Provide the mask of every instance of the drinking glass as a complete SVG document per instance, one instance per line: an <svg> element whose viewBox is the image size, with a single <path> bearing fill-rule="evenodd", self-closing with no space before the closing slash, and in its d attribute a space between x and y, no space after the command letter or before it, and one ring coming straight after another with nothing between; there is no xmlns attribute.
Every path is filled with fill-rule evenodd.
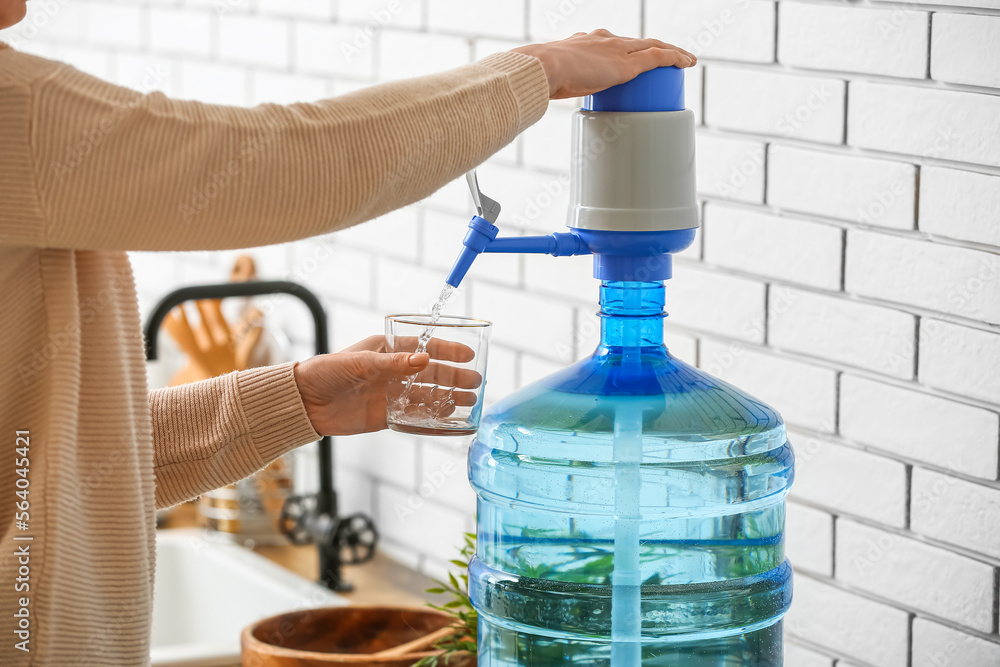
<svg viewBox="0 0 1000 667"><path fill-rule="evenodd" d="M432 360L427 368L414 376L399 376L391 379L387 393L387 423L392 430L425 435L468 435L476 432L482 409L489 338L492 323L484 320L453 316L439 316L436 320L430 315L401 314L386 316L386 339L391 352L428 352Z"/></svg>

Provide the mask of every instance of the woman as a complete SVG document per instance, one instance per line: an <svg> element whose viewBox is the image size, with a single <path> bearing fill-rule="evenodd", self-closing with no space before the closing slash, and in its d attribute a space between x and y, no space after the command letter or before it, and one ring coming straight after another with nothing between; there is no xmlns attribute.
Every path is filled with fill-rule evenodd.
<svg viewBox="0 0 1000 667"><path fill-rule="evenodd" d="M501 148L544 113L549 99L583 95L620 83L656 66L691 66L695 57L656 39L623 39L598 30L553 43L524 46L442 74L388 84L312 104L232 109L121 89L63 65L0 46L0 364L1 501L5 503L0 564L0 662L4 665L147 665L154 566L154 511L247 476L289 450L325 435L352 434L385 428L385 385L390 374L414 374L430 364L428 354L388 354L380 337L304 362L243 371L176 388L148 392L135 291L126 250L215 250L281 243L349 227L425 197ZM0 0L0 29L23 19L26 0Z"/></svg>

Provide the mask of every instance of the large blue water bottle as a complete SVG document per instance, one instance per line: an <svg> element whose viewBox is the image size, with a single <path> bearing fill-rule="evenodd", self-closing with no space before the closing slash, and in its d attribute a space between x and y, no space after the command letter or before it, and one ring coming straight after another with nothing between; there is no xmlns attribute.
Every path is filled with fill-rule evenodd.
<svg viewBox="0 0 1000 667"><path fill-rule="evenodd" d="M781 619L791 602L791 569L784 556L784 500L793 477L793 456L780 414L758 399L671 356L663 342L664 280L671 277L671 253L690 245L698 223L693 178L694 137L692 112L683 110L681 71L667 67L591 99L575 119L571 231L583 251L595 254L595 277L600 279L601 342L593 355L498 402L485 413L469 455L469 477L478 497L477 553L470 566L470 595L479 615L479 663L481 667L554 666L774 667L782 664Z"/></svg>

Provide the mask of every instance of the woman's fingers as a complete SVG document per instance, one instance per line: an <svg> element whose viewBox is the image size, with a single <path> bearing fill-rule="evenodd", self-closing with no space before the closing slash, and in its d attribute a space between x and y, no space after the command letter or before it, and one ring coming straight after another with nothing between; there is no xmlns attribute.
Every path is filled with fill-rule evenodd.
<svg viewBox="0 0 1000 667"><path fill-rule="evenodd" d="M419 343L419 338L415 336L403 337L395 337L393 349L389 349L385 336L379 335L373 335L340 351L345 352L371 351L380 352L413 352L417 350ZM434 359L462 363L472 361L475 357L475 350L461 343L437 338L431 338L425 351Z"/></svg>
<svg viewBox="0 0 1000 667"><path fill-rule="evenodd" d="M629 40L634 48L631 49L632 52L646 50L650 48L657 48L674 51L684 55L695 62L697 62L697 57L688 51L675 45L653 38L638 39Z"/></svg>
<svg viewBox="0 0 1000 667"><path fill-rule="evenodd" d="M431 363L428 367L416 375L415 381L424 384L431 384L468 389L475 389L481 386L483 378L480 373L473 370L458 368L444 364Z"/></svg>
<svg viewBox="0 0 1000 667"><path fill-rule="evenodd" d="M457 368L443 364L432 363L425 368L419 369L413 379L414 385L438 386L473 390L479 388L483 382L483 378L481 374L473 370ZM387 369L391 374L400 376L412 375L413 371L405 373L392 369ZM404 384L408 381L402 377L395 379L395 384Z"/></svg>
<svg viewBox="0 0 1000 667"><path fill-rule="evenodd" d="M358 362L365 365L365 369L359 375L373 379L380 377L384 378L386 374L391 374L408 376L423 371L429 362L429 356L425 353L410 353L406 352L390 353L379 353L366 351L350 353L357 356Z"/></svg>
<svg viewBox="0 0 1000 667"><path fill-rule="evenodd" d="M658 47L652 47L647 49L630 53L628 58L637 74L659 67L672 66L679 66L686 67L695 64L693 57L678 50L666 49Z"/></svg>
<svg viewBox="0 0 1000 667"><path fill-rule="evenodd" d="M475 358L475 350L461 343L437 338L430 338L426 350L433 359L463 363L471 361ZM418 337L412 336L410 337L398 337L394 339L394 351L415 351L420 343Z"/></svg>
<svg viewBox="0 0 1000 667"><path fill-rule="evenodd" d="M461 363L471 362L475 357L475 351L468 346L458 342L445 340L436 338L432 338L428 344L427 351L431 354L431 358Z"/></svg>

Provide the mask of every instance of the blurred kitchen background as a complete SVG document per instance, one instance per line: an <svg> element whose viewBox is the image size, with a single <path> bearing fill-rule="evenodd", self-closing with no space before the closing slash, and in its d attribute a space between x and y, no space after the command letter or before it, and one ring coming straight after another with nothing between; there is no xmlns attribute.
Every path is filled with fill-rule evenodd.
<svg viewBox="0 0 1000 667"><path fill-rule="evenodd" d="M936 667L1000 665L997 610L1000 534L1000 0L877 1L605 0L32 0L28 21L0 35L17 48L60 60L124 86L230 106L307 101L469 63L498 50L603 27L621 35L654 36L693 51L702 62L687 74L687 103L698 117L698 178L704 224L697 243L679 257L667 289L668 345L674 354L752 392L782 411L797 453L797 477L788 508L788 551L796 570L795 601L786 626L789 667ZM458 249L473 207L463 179L413 206L332 236L252 250L259 277L298 280L320 295L328 312L334 351L382 330L384 314L428 310ZM465 478L466 439L424 438L386 432L335 440L335 480L344 512L368 512L380 527L382 553L425 574L440 576L474 522L475 498ZM487 393L492 401L592 351L598 332L591 259L485 255L476 264L448 311L494 320ZM481 189L502 204L501 233L560 231L565 222L572 100L552 103L546 117L479 169ZM226 281L237 253L132 253L144 313L175 286ZM257 301L292 359L309 356L313 344L309 314L297 302L274 298ZM316 485L312 447L296 455L298 488Z"/></svg>

